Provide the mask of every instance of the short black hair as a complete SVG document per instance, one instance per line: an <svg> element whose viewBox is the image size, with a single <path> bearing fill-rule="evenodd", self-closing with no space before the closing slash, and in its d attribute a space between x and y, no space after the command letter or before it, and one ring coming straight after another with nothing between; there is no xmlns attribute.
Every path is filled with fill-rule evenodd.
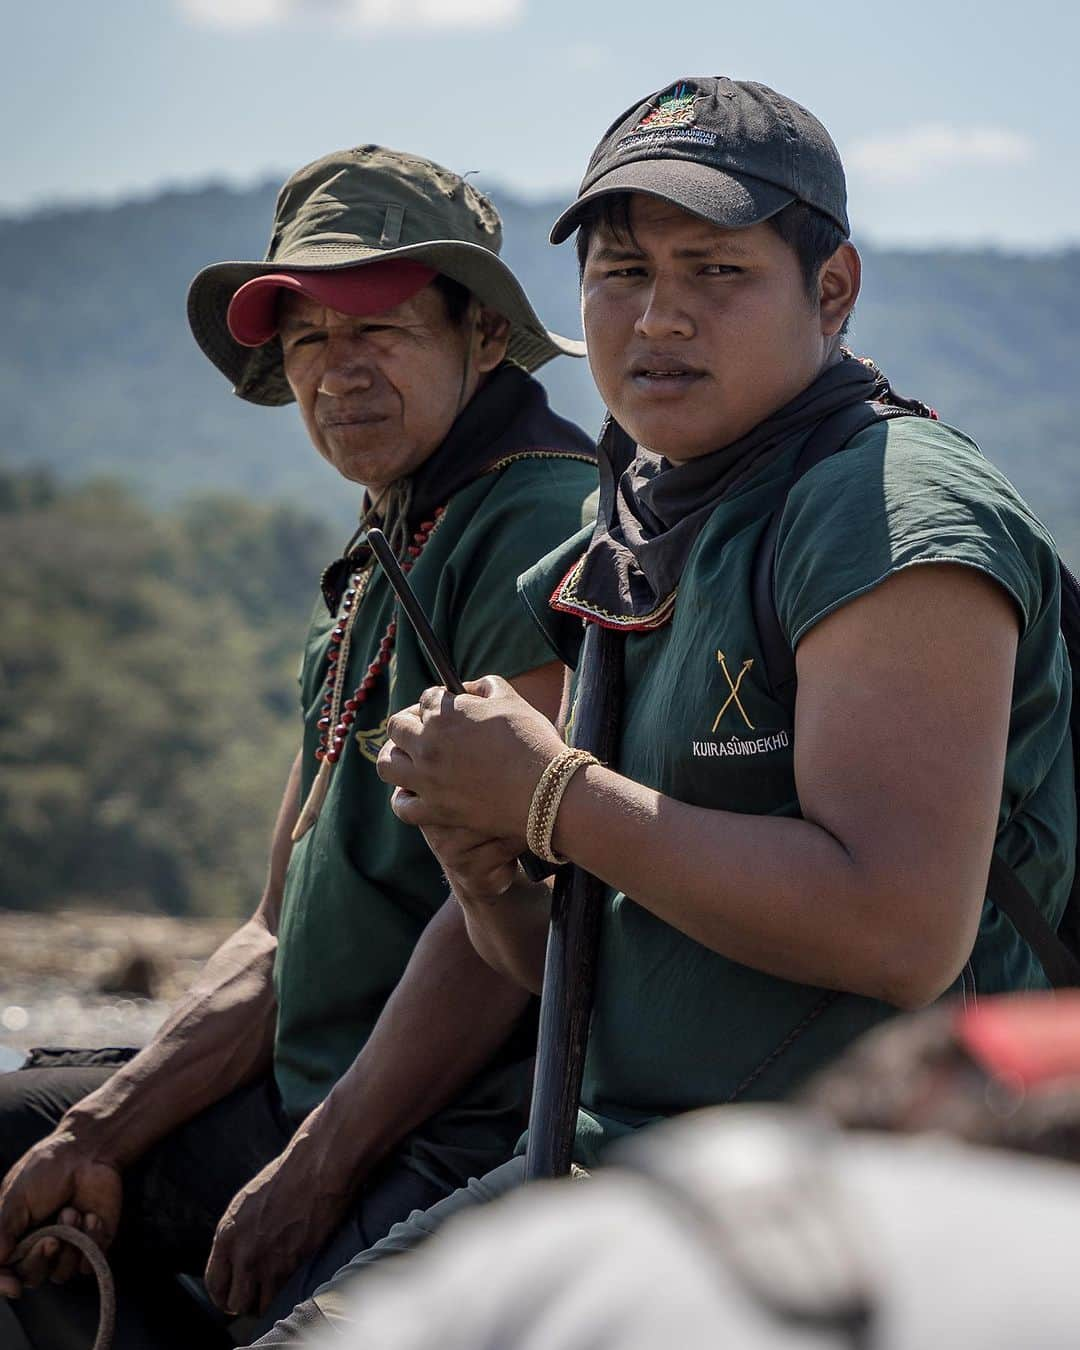
<svg viewBox="0 0 1080 1350"><path fill-rule="evenodd" d="M630 219L630 205L632 196L631 192L618 192L596 198L584 207L580 216L575 244L580 275L584 273L591 237L598 227L604 228L617 239L635 242Z"/></svg>
<svg viewBox="0 0 1080 1350"><path fill-rule="evenodd" d="M434 279L434 286L443 299L449 322L455 327L460 327L464 321L473 294L467 287L444 274L440 273Z"/></svg>
<svg viewBox="0 0 1080 1350"><path fill-rule="evenodd" d="M800 201L793 201L766 221L795 252L808 296L815 299L818 275L822 265L846 239L846 235L833 221L822 213ZM592 234L598 226L604 227L617 238L634 240L630 217L631 192L620 192L597 198L583 210L576 241L579 270L583 272Z"/></svg>
<svg viewBox="0 0 1080 1350"><path fill-rule="evenodd" d="M837 224L821 212L800 201L793 201L766 221L794 251L798 260L808 295L815 299L820 269L847 237Z"/></svg>

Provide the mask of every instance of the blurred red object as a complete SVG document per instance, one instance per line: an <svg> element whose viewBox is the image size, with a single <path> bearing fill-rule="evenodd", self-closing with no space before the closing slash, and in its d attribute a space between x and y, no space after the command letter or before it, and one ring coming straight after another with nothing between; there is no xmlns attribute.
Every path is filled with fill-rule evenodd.
<svg viewBox="0 0 1080 1350"><path fill-rule="evenodd" d="M980 1067L995 1078L1022 1087L1026 1091L1080 1079L1080 990L996 997L981 1000L977 1008L956 1011L954 1029L957 1040Z"/></svg>

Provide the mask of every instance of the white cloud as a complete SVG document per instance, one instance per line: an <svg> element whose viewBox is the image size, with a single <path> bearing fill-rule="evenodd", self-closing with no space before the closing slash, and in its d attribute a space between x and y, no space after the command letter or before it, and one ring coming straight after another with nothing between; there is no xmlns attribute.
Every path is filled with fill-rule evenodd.
<svg viewBox="0 0 1080 1350"><path fill-rule="evenodd" d="M491 28L509 26L523 16L526 0L176 0L182 12L196 22L221 28L242 29L300 21L324 22L335 26L372 30L404 29Z"/></svg>
<svg viewBox="0 0 1080 1350"><path fill-rule="evenodd" d="M1029 160L1035 152L1034 142L1024 134L998 127L965 127L940 123L925 123L897 132L862 138L851 146L844 157L848 167L873 181L910 183L925 179L948 169L970 166L994 166L1015 165Z"/></svg>

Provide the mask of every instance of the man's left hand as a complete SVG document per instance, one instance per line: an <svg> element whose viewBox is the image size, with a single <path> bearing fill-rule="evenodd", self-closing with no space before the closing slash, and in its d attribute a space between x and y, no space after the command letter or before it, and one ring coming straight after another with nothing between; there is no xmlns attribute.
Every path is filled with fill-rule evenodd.
<svg viewBox="0 0 1080 1350"><path fill-rule="evenodd" d="M229 1315L262 1314L298 1266L321 1247L347 1213L354 1187L329 1166L327 1157L312 1157L311 1136L300 1133L285 1152L266 1166L234 1197L218 1225L205 1274L206 1287L215 1304Z"/></svg>

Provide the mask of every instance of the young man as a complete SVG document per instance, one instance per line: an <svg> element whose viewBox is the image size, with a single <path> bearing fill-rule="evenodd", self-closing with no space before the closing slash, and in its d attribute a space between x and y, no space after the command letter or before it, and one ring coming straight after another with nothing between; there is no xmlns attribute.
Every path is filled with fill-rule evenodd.
<svg viewBox="0 0 1080 1350"><path fill-rule="evenodd" d="M323 577L301 669L303 744L289 775L274 835L267 888L255 915L210 961L202 978L149 1046L124 1065L37 1067L0 1079L0 1264L23 1234L57 1213L115 1249L120 1277L136 1260L150 1271L203 1272L213 1301L228 1314L262 1313L291 1277L285 1310L403 1217L510 1156L524 1123L532 1054L527 993L489 968L472 950L459 909L420 833L396 820L374 767L390 715L417 699L434 675L360 533ZM462 674L499 670L544 717L556 714L563 675L513 594L517 574L581 523L582 503L596 485L595 452L581 430L553 414L529 370L581 346L548 334L499 255L501 225L491 204L458 176L425 160L368 145L328 156L294 174L280 193L267 260L213 265L194 279L188 306L193 333L203 349L249 402L275 406L295 399L311 442L348 482L365 488L362 524L381 523ZM72 1271L68 1256L45 1243L17 1271L0 1271L0 1292ZM133 1323L120 1344L168 1344L167 1328ZM25 1300L27 1325L32 1322L42 1297Z"/></svg>
<svg viewBox="0 0 1080 1350"><path fill-rule="evenodd" d="M614 420L635 443L627 454L608 428L598 523L523 578L524 594L561 651L572 644L571 617L621 632L626 685L616 766L587 766L568 782L551 843L614 889L602 936L601 973L584 1103L600 1140L658 1114L744 1096L776 1096L891 1009L921 1006L966 981L982 993L1043 983L1035 957L985 896L992 850L1014 864L1052 920L1065 905L1075 834L1068 716L1070 685L1058 624L1059 582L1054 546L1031 512L965 437L927 416L900 416L874 425L790 487L795 458L813 430L834 409L893 396L878 372L847 355L840 339L859 291L859 257L847 239L843 169L825 130L804 109L759 85L689 79L623 117L597 151L578 200L554 227L557 240L579 227L584 318L592 370ZM501 683L454 702L433 691L393 721L381 771L400 788L394 808L429 832L453 875L471 855L437 833L446 826L486 832L500 865L454 878L480 950L536 987L543 905L477 904L510 883L509 841L521 838L536 782L561 746ZM775 546L775 608L799 674L793 722L769 685L750 595L756 546L773 511L786 498ZM471 774L457 804L447 789L467 745Z"/></svg>
<svg viewBox="0 0 1080 1350"><path fill-rule="evenodd" d="M895 399L882 375L844 352L841 338L859 292L860 261L849 240L843 167L827 131L802 107L758 84L703 77L679 82L619 116L595 152L577 200L554 226L556 243L579 230L583 315L592 372L614 420L602 440L599 520L522 578L523 596L567 664L606 631L601 677L570 678L566 739L575 745L582 712L624 685L615 753L583 767L563 758L565 743L502 679L484 679L456 699L437 688L393 718L379 764L401 819L421 827L444 863L479 953L526 988L540 988L549 903L546 889L522 883L513 860L525 843L578 864L608 885L577 1140L577 1159L591 1165L612 1139L697 1106L782 1096L871 1024L966 985L982 993L1043 983L1042 969L985 893L992 850L1012 864L1052 921L1061 914L1071 877L1075 829L1068 719L1070 684L1059 627L1059 566L1047 532L966 437ZM773 514L783 504L775 548L774 609L798 668L794 717L770 684L751 597L755 552ZM791 486L797 455L826 416L870 400L913 415L878 421ZM521 1171L513 1163L394 1233L357 1265L410 1245L461 1204L512 1186Z"/></svg>

